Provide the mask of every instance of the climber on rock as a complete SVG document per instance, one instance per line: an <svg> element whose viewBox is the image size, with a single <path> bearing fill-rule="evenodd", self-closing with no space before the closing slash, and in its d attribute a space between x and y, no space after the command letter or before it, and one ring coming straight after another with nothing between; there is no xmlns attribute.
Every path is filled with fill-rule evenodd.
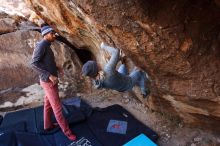
<svg viewBox="0 0 220 146"><path fill-rule="evenodd" d="M122 63L119 68L120 69L116 70L117 63L119 62L120 54L119 49L112 47L109 46L103 43L101 43L100 48L105 50L109 52L111 55L111 57L108 63L104 66L104 70L103 71L99 71L98 67L96 62L91 60L86 62L83 66L82 69L82 74L83 76L87 76L91 78L94 85L96 89L99 89L103 88L115 90L121 92L130 91L136 85L140 87L141 93L144 99L145 98L150 94L150 93L149 89L145 87L145 82L147 79L146 73L136 68L129 74L127 69L124 63L124 58L121 59Z"/></svg>
<svg viewBox="0 0 220 146"><path fill-rule="evenodd" d="M34 50L32 58L32 68L38 72L39 74L40 79L40 83L43 88L45 92L44 103L44 129L46 130L50 130L58 126L56 123L52 123L51 116L52 116L52 112L54 112L55 117L60 127L66 136L71 140L76 140L76 137L72 132L69 127L68 123L64 117L62 111L62 107L58 92L58 71L62 72L63 71L58 69L55 62L54 58L54 54L50 46L53 41L55 41L56 37L55 32L51 27L47 25L48 26L43 26L41 29L41 33L43 37L43 39L39 42Z"/></svg>

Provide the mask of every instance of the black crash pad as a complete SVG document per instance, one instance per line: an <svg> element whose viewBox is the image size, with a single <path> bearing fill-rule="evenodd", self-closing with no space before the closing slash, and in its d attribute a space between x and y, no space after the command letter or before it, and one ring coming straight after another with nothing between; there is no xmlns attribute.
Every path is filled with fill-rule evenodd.
<svg viewBox="0 0 220 146"><path fill-rule="evenodd" d="M3 118L2 114L1 116L0 114L0 125L1 125Z"/></svg>
<svg viewBox="0 0 220 146"><path fill-rule="evenodd" d="M81 145L94 146L121 146L126 143L133 138L142 133L149 137L154 142L157 140L158 136L155 132L136 119L129 112L119 105L114 105L104 108L92 108L88 105L85 104L81 107L82 103L78 104L77 100L77 106L72 106L73 101L64 102L63 111L69 122L71 122L70 127L77 137L77 140L74 142L70 141L63 133L60 129L58 129L52 132L46 133L42 132L43 126L43 106L40 107L23 110L18 111L6 114L0 127L0 146L53 146L77 146ZM122 134L107 132L107 128L110 120L116 120L123 121L127 124L126 127L126 132Z"/></svg>
<svg viewBox="0 0 220 146"><path fill-rule="evenodd" d="M97 108L93 110L93 114L88 118L87 122L91 130L99 141L105 146L121 146L127 142L131 139L142 133L143 133L150 138L154 142L158 139L158 135L152 130L148 127L139 121L126 110L122 107L119 105L113 105L108 107L100 109L101 108ZM112 120L112 119L116 120L125 121L128 123L127 130L126 134L117 134L109 132L107 132L107 127L110 120Z"/></svg>
<svg viewBox="0 0 220 146"><path fill-rule="evenodd" d="M11 125L8 127L4 127L0 128L0 146L17 146L16 137L15 132L20 131L21 131L25 132L26 130L26 123L24 122L18 122L18 123Z"/></svg>
<svg viewBox="0 0 220 146"><path fill-rule="evenodd" d="M0 126L0 128L4 127L8 127L11 125L13 125L19 122L25 122L26 124L27 132L38 133L45 134L49 133L43 130L43 106L39 106L41 107L32 108L18 111L9 113L6 114ZM69 123L76 123L85 120L85 117L83 113L75 107L73 106L65 106L67 105L63 106L63 113L65 117ZM57 122L56 121L53 115L53 122ZM52 132L53 132L58 129L58 128L51 131Z"/></svg>

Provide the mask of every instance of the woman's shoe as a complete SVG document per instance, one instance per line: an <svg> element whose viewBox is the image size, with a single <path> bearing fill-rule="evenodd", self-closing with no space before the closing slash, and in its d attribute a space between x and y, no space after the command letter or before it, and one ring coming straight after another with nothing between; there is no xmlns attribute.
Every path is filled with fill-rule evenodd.
<svg viewBox="0 0 220 146"><path fill-rule="evenodd" d="M70 130L64 133L67 137L69 140L74 141L76 140L76 137Z"/></svg>
<svg viewBox="0 0 220 146"><path fill-rule="evenodd" d="M74 141L76 140L76 136L72 134L67 136L69 140Z"/></svg>

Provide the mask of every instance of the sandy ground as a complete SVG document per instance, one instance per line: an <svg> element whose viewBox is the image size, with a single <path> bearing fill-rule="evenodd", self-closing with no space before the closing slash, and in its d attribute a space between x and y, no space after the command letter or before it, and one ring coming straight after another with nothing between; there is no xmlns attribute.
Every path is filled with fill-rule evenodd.
<svg viewBox="0 0 220 146"><path fill-rule="evenodd" d="M156 112L151 111L131 95L127 93L120 93L112 91L102 90L91 90L90 93L85 94L81 93L77 93L76 95L66 95L62 90L67 87L64 86L66 85L62 85L60 95L62 98L66 98L76 96L80 96L90 104L94 107L105 107L114 104L118 104L122 106L132 113L136 118L146 125L150 127L159 134L159 138L157 144L160 146L220 146L220 137L216 135L201 130L197 128L190 128L183 124L180 120L170 117L169 114L163 114ZM25 93L25 97L22 93L17 95L22 95L18 100L10 103L1 103L0 108L0 114L4 115L7 107L8 110L13 110L23 108L27 108L37 106L43 104L43 90L38 84L34 84L21 90L20 92Z"/></svg>

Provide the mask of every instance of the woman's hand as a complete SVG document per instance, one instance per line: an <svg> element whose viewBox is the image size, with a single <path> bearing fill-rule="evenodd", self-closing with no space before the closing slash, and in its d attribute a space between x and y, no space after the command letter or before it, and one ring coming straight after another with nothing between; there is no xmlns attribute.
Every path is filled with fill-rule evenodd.
<svg viewBox="0 0 220 146"><path fill-rule="evenodd" d="M57 77L52 75L50 75L49 78L50 81L52 82L53 86L57 84L59 83L57 82L59 82Z"/></svg>

